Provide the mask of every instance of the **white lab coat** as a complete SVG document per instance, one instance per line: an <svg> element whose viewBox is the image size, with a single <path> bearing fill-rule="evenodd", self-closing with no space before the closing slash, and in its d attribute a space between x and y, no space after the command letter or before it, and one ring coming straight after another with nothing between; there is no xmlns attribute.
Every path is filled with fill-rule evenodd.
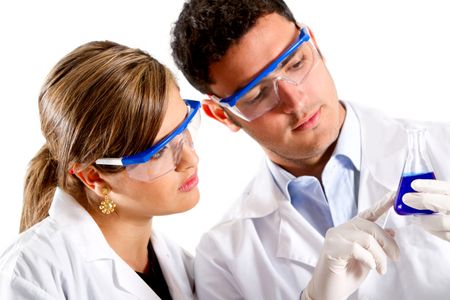
<svg viewBox="0 0 450 300"><path fill-rule="evenodd" d="M199 300L226 299L298 299L301 292L309 282L323 244L323 238L293 207L276 185L265 163L239 200L220 223L203 236L197 250L195 261L195 275L197 295ZM396 228L396 239L401 251L400 262L389 262L387 273L383 277L375 272L371 272L359 290L352 295L350 299L430 299L450 299L450 244L426 232L415 223L412 216L399 216L391 209L386 219L386 227ZM361 125L362 154L358 212L370 207L388 191L397 189L407 150L407 136L403 126L411 122L395 120L385 117L377 112L352 105ZM439 179L450 180L450 124L420 123L414 122L415 125L424 125L430 129L427 143L436 175Z"/></svg>
<svg viewBox="0 0 450 300"><path fill-rule="evenodd" d="M0 299L28 299L32 300L67 299L77 300L88 299L160 299L152 290L113 250L108 244L96 223L88 213L72 197L57 188L50 211L50 216L19 236L16 242L5 251L0 258ZM151 240L173 299L193 299L192 258L179 247L153 230Z"/></svg>

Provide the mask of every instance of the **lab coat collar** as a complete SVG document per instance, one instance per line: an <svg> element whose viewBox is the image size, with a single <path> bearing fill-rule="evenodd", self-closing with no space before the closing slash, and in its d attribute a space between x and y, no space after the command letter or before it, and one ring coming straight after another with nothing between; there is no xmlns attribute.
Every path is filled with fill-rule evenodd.
<svg viewBox="0 0 450 300"><path fill-rule="evenodd" d="M358 201L358 212L362 211L373 206L373 195L382 195L390 191L396 190L401 176L403 166L407 151L407 138L403 124L372 109L362 108L354 104L353 105L361 126L361 147L362 151L361 162L361 183ZM371 185L365 184L367 182L371 183Z"/></svg>
<svg viewBox="0 0 450 300"><path fill-rule="evenodd" d="M50 218L54 220L62 230L67 231L67 236L74 241L71 244L84 256L86 263L101 264L105 264L107 260L111 261L112 267L112 271L111 275L117 286L141 299L160 299L156 294L122 258L117 255L113 249L109 246L100 229L88 212L72 197L57 187L49 212Z"/></svg>
<svg viewBox="0 0 450 300"><path fill-rule="evenodd" d="M238 200L225 215L221 223L224 222L235 219L256 218L267 216L279 208L279 202L283 201L289 203L289 201L276 185L265 160L265 158L252 181L249 183L244 192Z"/></svg>
<svg viewBox="0 0 450 300"><path fill-rule="evenodd" d="M79 250L87 261L91 261L108 258L113 260L115 252L109 246L100 229L94 220L86 210L71 196L59 188L57 188L49 211L50 218L56 221L59 227L63 230L69 231Z"/></svg>
<svg viewBox="0 0 450 300"><path fill-rule="evenodd" d="M151 242L158 259L162 272L168 286L172 299L177 300L193 299L191 286L185 272L181 271L181 266L176 264L181 264L184 263L175 259L173 249L170 249L164 238L156 231L152 228ZM158 295L138 276L134 270L130 267L117 255L116 259L113 260L115 268L114 274L117 281L120 286L132 294L137 296L141 299L160 299Z"/></svg>
<svg viewBox="0 0 450 300"><path fill-rule="evenodd" d="M193 291L193 282L191 282L184 272L173 272L181 268L178 264L184 263L177 260L174 256L173 249L169 248L165 238L156 231L152 229L152 245L154 249L161 267L163 274L169 289L172 299L177 300L184 300L188 297L189 299L193 298L192 289ZM190 266L190 268L193 269L193 265ZM185 251L180 248L179 249L181 251Z"/></svg>
<svg viewBox="0 0 450 300"><path fill-rule="evenodd" d="M361 137L360 124L354 111L351 104L343 101L340 102L346 108L346 114L344 122L340 132L336 146L332 156L340 155L348 158L353 165L356 170L360 171L361 161Z"/></svg>

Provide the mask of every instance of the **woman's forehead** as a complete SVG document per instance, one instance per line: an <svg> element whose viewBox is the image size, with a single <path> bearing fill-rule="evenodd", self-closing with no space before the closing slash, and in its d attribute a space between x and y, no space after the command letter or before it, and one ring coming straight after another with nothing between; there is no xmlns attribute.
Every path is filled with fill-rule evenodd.
<svg viewBox="0 0 450 300"><path fill-rule="evenodd" d="M175 84L171 84L170 87L167 99L167 106L160 130L159 131L156 138L157 141L161 139L166 136L181 124L185 118L187 113L187 107L180 95L179 90Z"/></svg>

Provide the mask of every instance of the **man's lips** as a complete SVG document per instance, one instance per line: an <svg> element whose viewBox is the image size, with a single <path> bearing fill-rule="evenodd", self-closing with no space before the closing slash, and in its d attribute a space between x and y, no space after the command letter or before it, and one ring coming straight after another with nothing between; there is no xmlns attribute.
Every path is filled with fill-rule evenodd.
<svg viewBox="0 0 450 300"><path fill-rule="evenodd" d="M311 114L305 118L299 121L292 129L296 131L309 129L315 127L320 119L321 112L321 108L319 108L319 109Z"/></svg>

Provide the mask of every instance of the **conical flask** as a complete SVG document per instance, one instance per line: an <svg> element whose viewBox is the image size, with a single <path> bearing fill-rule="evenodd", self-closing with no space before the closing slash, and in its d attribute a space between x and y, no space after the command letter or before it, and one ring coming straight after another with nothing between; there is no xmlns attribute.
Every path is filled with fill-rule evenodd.
<svg viewBox="0 0 450 300"><path fill-rule="evenodd" d="M425 140L426 128L413 128L407 129L408 139L408 152L402 173L397 194L395 199L394 208L397 213L401 215L418 214L431 214L434 212L430 210L419 210L411 207L403 203L402 198L405 193L416 192L411 186L412 181L416 179L436 179L426 147Z"/></svg>

